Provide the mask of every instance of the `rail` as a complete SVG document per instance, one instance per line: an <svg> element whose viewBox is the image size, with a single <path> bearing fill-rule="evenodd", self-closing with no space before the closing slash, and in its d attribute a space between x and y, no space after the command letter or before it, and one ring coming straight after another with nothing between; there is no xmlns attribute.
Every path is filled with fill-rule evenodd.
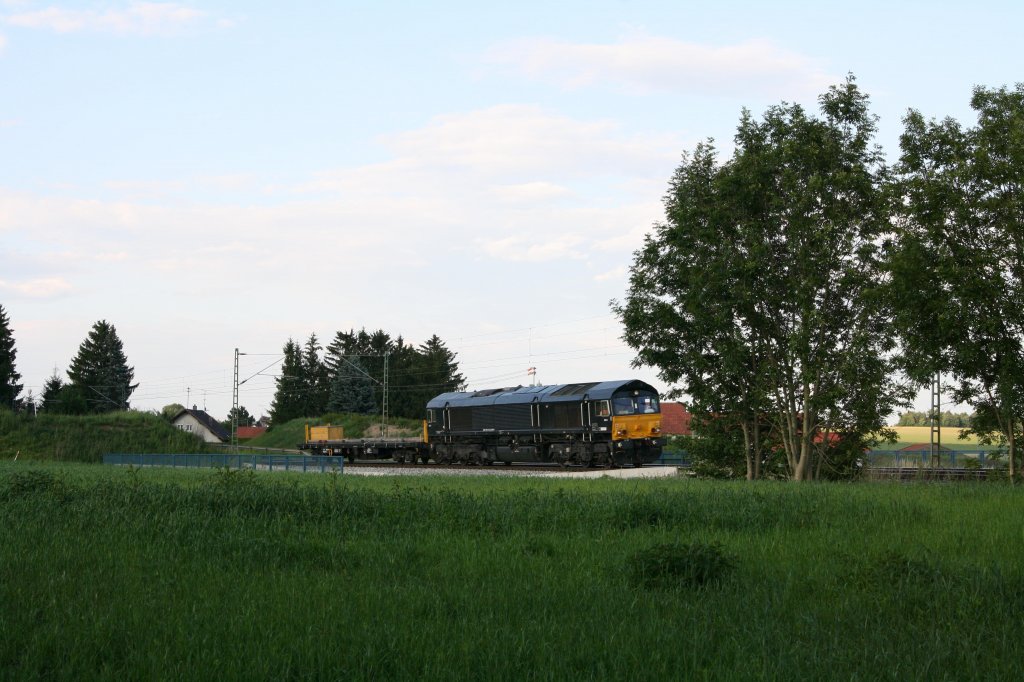
<svg viewBox="0 0 1024 682"><path fill-rule="evenodd" d="M147 467L249 469L306 472L343 472L344 460L339 457L304 455L212 453L142 454L108 453L103 456L103 464L113 465Z"/></svg>

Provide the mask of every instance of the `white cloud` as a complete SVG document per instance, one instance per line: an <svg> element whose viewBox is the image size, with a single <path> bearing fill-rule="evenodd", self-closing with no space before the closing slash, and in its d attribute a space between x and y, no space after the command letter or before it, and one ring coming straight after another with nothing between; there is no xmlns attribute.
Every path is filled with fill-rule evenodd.
<svg viewBox="0 0 1024 682"><path fill-rule="evenodd" d="M11 282L0 279L0 291L11 295L39 299L52 298L66 294L72 290L71 284L64 279L59 277L40 278L17 282Z"/></svg>
<svg viewBox="0 0 1024 682"><path fill-rule="evenodd" d="M523 237L515 236L489 241L482 241L480 245L483 250L494 258L516 262L541 262L557 260L581 260L586 257L582 249L584 241L579 235L570 233L538 239L531 241Z"/></svg>
<svg viewBox="0 0 1024 682"><path fill-rule="evenodd" d="M676 137L626 134L612 121L577 120L529 106L507 105L435 118L419 129L382 138L393 157L380 163L322 172L299 186L275 188L272 202L260 193L256 202L233 203L196 201L196 189L252 190L261 187L258 178L204 176L156 182L139 179L105 182L104 187L122 196L115 200L45 197L0 192L0 233L32 243L19 248L64 273L107 267L137 273L187 274L215 278L228 269L257 288L263 283L256 269L264 267L278 274L280 262L305 263L322 254L344 257L350 272L385 272L399 259L409 270L422 270L438 257L519 262L628 258L660 211L659 195L675 163L681 143ZM306 272L305 277L330 279L329 269Z"/></svg>
<svg viewBox="0 0 1024 682"><path fill-rule="evenodd" d="M572 191L566 187L554 183L537 181L517 184L498 185L491 188L491 193L500 200L508 203L523 204L531 204L566 198L572 196Z"/></svg>
<svg viewBox="0 0 1024 682"><path fill-rule="evenodd" d="M617 123L609 120L581 120L549 112L540 107L527 105L499 105L465 113L438 116L421 129L384 137L381 141L394 151L397 157L441 170L456 168L469 169L492 176L504 174L581 174L624 172L628 174L678 156L678 139L673 136L623 135Z"/></svg>
<svg viewBox="0 0 1024 682"><path fill-rule="evenodd" d="M540 38L516 40L496 45L485 54L485 61L517 72L527 77L572 89L608 84L619 90L633 93L670 92L718 95L748 95L753 92L790 97L819 93L836 79L828 74L819 61L766 40L753 40L730 45L711 45L650 36L637 36L611 44L579 43Z"/></svg>
<svg viewBox="0 0 1024 682"><path fill-rule="evenodd" d="M7 24L18 27L50 30L59 33L71 33L84 31L123 34L146 35L164 33L183 27L205 16L205 12L177 3L145 2L131 2L121 9L87 10L66 9L53 6L38 10L19 12L7 15L4 20Z"/></svg>
<svg viewBox="0 0 1024 682"><path fill-rule="evenodd" d="M610 281L625 280L628 271L625 265L619 265L608 270L600 272L592 278L596 281Z"/></svg>

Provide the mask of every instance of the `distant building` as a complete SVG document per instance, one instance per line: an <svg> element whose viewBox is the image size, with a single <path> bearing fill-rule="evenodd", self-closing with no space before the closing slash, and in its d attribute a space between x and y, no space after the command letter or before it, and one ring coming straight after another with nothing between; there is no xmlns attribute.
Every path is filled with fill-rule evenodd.
<svg viewBox="0 0 1024 682"><path fill-rule="evenodd" d="M237 436L238 440L249 440L258 437L267 431L267 427L257 426L237 426Z"/></svg>
<svg viewBox="0 0 1024 682"><path fill-rule="evenodd" d="M230 433L225 430L220 423L203 410L198 410L194 405L192 409L183 409L170 422L178 429L197 435L207 443L222 443L230 440Z"/></svg>
<svg viewBox="0 0 1024 682"><path fill-rule="evenodd" d="M678 435L688 436L692 435L691 426L692 415L683 404L674 402L661 402L661 434L667 436Z"/></svg>

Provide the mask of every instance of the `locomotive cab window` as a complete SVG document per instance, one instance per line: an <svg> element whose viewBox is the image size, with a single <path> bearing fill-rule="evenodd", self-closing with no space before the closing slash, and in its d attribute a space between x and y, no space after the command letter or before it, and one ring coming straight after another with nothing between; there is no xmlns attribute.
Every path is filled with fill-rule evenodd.
<svg viewBox="0 0 1024 682"><path fill-rule="evenodd" d="M428 409L428 422L432 424L436 423L435 410L431 409Z"/></svg>
<svg viewBox="0 0 1024 682"><path fill-rule="evenodd" d="M614 409L614 413L617 415L632 415L635 411L633 400L630 396L623 396L621 397L615 397L612 401Z"/></svg>
<svg viewBox="0 0 1024 682"><path fill-rule="evenodd" d="M614 397L612 402L613 404L614 414L619 416L641 414L656 414L660 412L657 394L642 393L634 396L622 396Z"/></svg>
<svg viewBox="0 0 1024 682"><path fill-rule="evenodd" d="M654 414L659 412L658 400L656 396L642 395L635 398L636 407L638 413L649 414Z"/></svg>
<svg viewBox="0 0 1024 682"><path fill-rule="evenodd" d="M605 400L600 400L595 402L595 415L598 417L606 417L610 416L610 412L609 401Z"/></svg>

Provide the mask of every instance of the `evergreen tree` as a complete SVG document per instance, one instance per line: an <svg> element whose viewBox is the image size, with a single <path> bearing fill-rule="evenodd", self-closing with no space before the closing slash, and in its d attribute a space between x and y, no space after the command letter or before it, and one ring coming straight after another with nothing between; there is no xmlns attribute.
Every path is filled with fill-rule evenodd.
<svg viewBox="0 0 1024 682"><path fill-rule="evenodd" d="M15 369L16 351L12 330L9 325L9 317L1 304L0 307L0 407L6 407L15 410L18 406L18 398L23 386L17 382L22 377Z"/></svg>
<svg viewBox="0 0 1024 682"><path fill-rule="evenodd" d="M129 408L129 397L139 384L131 384L135 368L128 366L122 343L113 325L102 319L96 323L82 344L68 371L71 386L75 387L85 401L89 412L105 412L113 410L123 410Z"/></svg>
<svg viewBox="0 0 1024 682"><path fill-rule="evenodd" d="M35 415L38 411L38 401L31 388L20 402L20 409L27 414Z"/></svg>
<svg viewBox="0 0 1024 682"><path fill-rule="evenodd" d="M237 425L240 427L249 427L254 425L255 421L254 417L249 413L246 407L239 405L237 412ZM235 408L232 408L229 412L226 419L221 423L229 433L232 428L232 422L235 415Z"/></svg>
<svg viewBox="0 0 1024 682"><path fill-rule="evenodd" d="M331 391L327 409L331 412L343 412L359 414L371 414L376 412L377 406L374 400L374 382L367 373L360 359L356 357L348 359L338 356L338 369L331 383Z"/></svg>
<svg viewBox="0 0 1024 682"><path fill-rule="evenodd" d="M455 353L449 350L436 334L419 346L409 360L409 378L404 383L402 394L401 412L395 411L395 415L413 418L423 418L426 403L435 396L441 393L460 390L465 385L465 379L459 371Z"/></svg>
<svg viewBox="0 0 1024 682"><path fill-rule="evenodd" d="M45 382L43 388L41 410L50 413L61 413L60 394L65 385L55 367L53 374Z"/></svg>
<svg viewBox="0 0 1024 682"><path fill-rule="evenodd" d="M321 347L315 333L312 333L303 348L301 371L302 382L305 392L305 403L303 411L304 416L316 416L321 415L326 411L330 390L330 381L328 369L320 354Z"/></svg>
<svg viewBox="0 0 1024 682"><path fill-rule="evenodd" d="M460 389L466 381L459 372L455 354L446 348L442 340L436 334L418 347L407 344L402 336L393 337L382 329L369 334L365 328L360 330L339 331L327 348L323 361L330 379L332 395L340 372L344 375L342 383L347 380L350 362L356 359L370 378L369 385L376 410L381 406L384 375L384 355L387 354L389 393L389 412L393 417L422 418L426 401L440 393Z"/></svg>
<svg viewBox="0 0 1024 682"><path fill-rule="evenodd" d="M271 407L271 417L274 423L279 424L297 418L305 416L303 412L305 407L305 388L303 384L302 357L302 351L293 339L288 339L283 349L284 357L280 376L276 380L276 391Z"/></svg>

